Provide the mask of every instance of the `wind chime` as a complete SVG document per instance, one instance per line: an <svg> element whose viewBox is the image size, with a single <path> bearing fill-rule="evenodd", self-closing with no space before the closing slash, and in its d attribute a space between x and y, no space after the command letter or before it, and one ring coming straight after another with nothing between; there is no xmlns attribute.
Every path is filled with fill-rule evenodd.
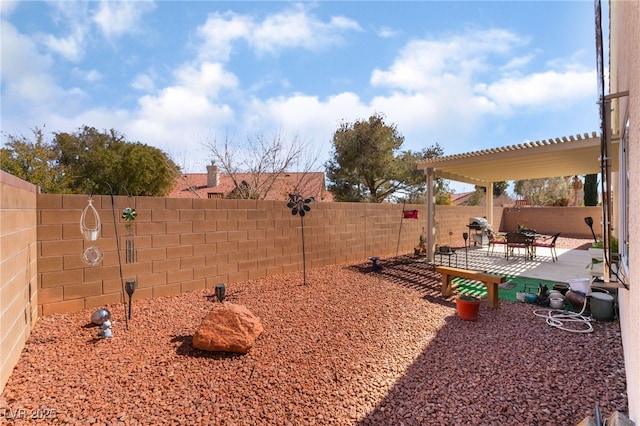
<svg viewBox="0 0 640 426"><path fill-rule="evenodd" d="M88 200L88 204L81 213L80 224L80 230L85 240L92 242L96 241L100 237L101 229L101 220L98 212L93 205L93 201L92 194L90 194ZM86 248L81 256L83 261L90 266L96 266L102 262L103 254L101 250L93 244Z"/></svg>
<svg viewBox="0 0 640 426"><path fill-rule="evenodd" d="M127 207L121 212L121 217L125 222L125 227L127 231L127 235L125 237L125 260L127 264L135 262L134 235L134 224L137 214L136 210L131 207ZM128 296L129 301L128 306L128 319L131 319L132 305L132 298L137 286L136 280L129 280L125 282L125 290ZM128 197L129 201L131 200L130 194Z"/></svg>

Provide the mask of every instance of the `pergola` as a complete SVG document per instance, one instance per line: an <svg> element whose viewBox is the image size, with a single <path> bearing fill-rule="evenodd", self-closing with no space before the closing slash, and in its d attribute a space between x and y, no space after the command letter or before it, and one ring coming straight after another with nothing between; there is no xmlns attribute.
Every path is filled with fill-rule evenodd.
<svg viewBox="0 0 640 426"><path fill-rule="evenodd" d="M465 183L482 186L487 189L486 218L489 223L493 223L493 182L602 173L602 152L601 137L594 132L590 135L586 134L531 142L420 161L417 168L423 170L427 179L427 230L428 260L433 261L433 249L435 245L435 212L434 179L438 177ZM607 149L609 172L618 171L618 141L613 141Z"/></svg>

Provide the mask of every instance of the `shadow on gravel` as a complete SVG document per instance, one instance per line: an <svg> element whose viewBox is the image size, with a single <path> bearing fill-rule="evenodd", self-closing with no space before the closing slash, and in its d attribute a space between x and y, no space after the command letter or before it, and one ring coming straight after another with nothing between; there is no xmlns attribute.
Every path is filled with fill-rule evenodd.
<svg viewBox="0 0 640 426"><path fill-rule="evenodd" d="M171 342L174 343L181 342L181 344L177 347L176 352L178 355L196 358L207 358L217 360L230 359L243 358L243 354L219 352L211 352L198 349L193 346L193 336L189 335L180 335L172 337Z"/></svg>
<svg viewBox="0 0 640 426"><path fill-rule="evenodd" d="M453 315L446 318L446 323L376 405L354 424L358 426L395 425L417 426L431 424L496 425L574 425L593 413L593 408L597 403L606 416L617 410L627 412L625 387L624 363L618 328L614 323L596 323L593 334L569 333L546 326L543 320L532 315L530 308L523 304L506 303L499 309L482 309L478 322L464 321ZM585 392L585 386L597 383L598 392Z"/></svg>
<svg viewBox="0 0 640 426"><path fill-rule="evenodd" d="M443 298L441 294L441 275L435 271L433 266L425 262L424 258L408 255L401 256L385 259L380 259L378 262L380 269L376 271L373 270L371 263L367 264L357 264L350 267L352 269L361 273L370 274L377 274L382 278L395 284L418 291L425 300L431 303L447 306L454 306L453 297L447 298Z"/></svg>

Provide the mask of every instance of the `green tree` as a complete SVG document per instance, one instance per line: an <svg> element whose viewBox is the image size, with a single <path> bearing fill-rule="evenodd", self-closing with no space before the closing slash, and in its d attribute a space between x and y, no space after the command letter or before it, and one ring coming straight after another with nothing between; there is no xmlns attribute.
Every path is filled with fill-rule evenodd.
<svg viewBox="0 0 640 426"><path fill-rule="evenodd" d="M68 174L64 166L59 165L56 153L51 144L44 141L43 131L37 128L33 130L34 142L23 136L19 137L8 135L5 147L0 149L0 169L40 187L41 191L45 193L63 193L69 191Z"/></svg>
<svg viewBox="0 0 640 426"><path fill-rule="evenodd" d="M537 206L551 205L564 206L568 205L572 188L570 181L570 177L566 178L560 177L545 178L521 180L515 181L514 188L514 192L523 198L528 200L530 205Z"/></svg>
<svg viewBox="0 0 640 426"><path fill-rule="evenodd" d="M482 200L486 197L486 187L478 185L474 185L474 193L470 196L468 200L467 205L473 206L477 205L481 205ZM506 194L506 190L508 186L508 182L506 181L493 182L493 188L492 192L494 198L496 198Z"/></svg>
<svg viewBox="0 0 640 426"><path fill-rule="evenodd" d="M41 132L34 133L37 141L31 142L10 136L8 146L2 153L3 169L41 187L43 192L51 192L110 194L113 189L114 194L128 195L159 196L166 195L173 186L174 179L180 168L159 149L138 142L132 143L125 140L124 136L114 130L107 132L101 132L92 127L84 126L74 133L54 133L54 140L49 143L45 142ZM15 174L20 170L19 165L22 169L22 174ZM7 165L5 169L5 157Z"/></svg>
<svg viewBox="0 0 640 426"><path fill-rule="evenodd" d="M584 206L598 206L598 174L589 174L585 175L584 184Z"/></svg>
<svg viewBox="0 0 640 426"><path fill-rule="evenodd" d="M422 159L433 158L442 155L442 149L437 145L419 152L399 151L405 139L398 131L395 125L387 125L382 114L374 114L367 120L358 120L353 123L342 123L333 136L333 149L332 158L325 165L329 183L328 188L332 193L336 201L367 202L381 203L379 202L404 200L416 203L424 194L426 180L423 172L417 169L417 162ZM441 180L437 183L439 189L447 187Z"/></svg>

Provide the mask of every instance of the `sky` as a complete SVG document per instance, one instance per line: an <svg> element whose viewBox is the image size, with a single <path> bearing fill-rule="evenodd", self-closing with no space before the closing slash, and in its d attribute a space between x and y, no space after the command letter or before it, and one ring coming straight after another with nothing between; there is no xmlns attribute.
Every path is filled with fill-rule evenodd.
<svg viewBox="0 0 640 426"><path fill-rule="evenodd" d="M186 172L204 173L214 157L206 146L224 141L237 145L256 137L299 140L313 147L319 169L332 155L332 137L339 126L379 114L405 138L401 150L419 151L438 143L448 155L598 131L598 119L594 3L590 1L329 1L307 2L263 1L1 1L1 127L3 144L8 135L33 137L32 129L40 128L50 140L54 132L75 132L82 126L116 130L130 140L161 148ZM468 185L451 184L456 193L471 189Z"/></svg>

